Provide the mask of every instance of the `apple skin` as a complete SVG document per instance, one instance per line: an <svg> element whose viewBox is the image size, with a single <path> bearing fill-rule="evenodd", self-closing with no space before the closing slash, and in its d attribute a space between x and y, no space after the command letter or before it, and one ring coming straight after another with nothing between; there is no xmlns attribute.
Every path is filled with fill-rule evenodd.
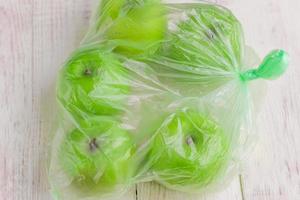
<svg viewBox="0 0 300 200"><path fill-rule="evenodd" d="M241 25L234 15L227 9L219 6L203 4L192 9L189 13L187 19L178 23L178 29L171 34L171 38L168 47L167 45L168 50L163 51L167 52L167 56L179 62L184 63L190 66L202 66L226 70L234 67L238 67L242 64L244 43L243 32Z"/></svg>
<svg viewBox="0 0 300 200"><path fill-rule="evenodd" d="M128 72L109 50L105 50L97 47L89 47L87 48L83 48L74 53L61 71L60 74L57 87L57 95L58 99L61 104L73 118L80 128L87 129L89 128L98 130L99 126L103 127L110 124L111 119L120 114L125 110L126 102L130 89L128 78ZM103 123L99 123L100 120Z"/></svg>
<svg viewBox="0 0 300 200"><path fill-rule="evenodd" d="M61 144L59 152L60 163L65 173L69 176L72 181L72 186L79 187L84 191L95 192L112 189L120 185L128 184L133 174L131 163L132 155L136 152L136 147L131 137L127 131L116 126L113 126L105 132L98 131L88 135L76 129L66 135L65 139Z"/></svg>
<svg viewBox="0 0 300 200"><path fill-rule="evenodd" d="M140 54L147 53L152 54L158 47L160 41L164 39L167 28L166 10L163 4L156 0L151 1L141 1L131 2L128 6L124 6L123 14L117 17L109 27L105 34L105 38L108 40L115 41L117 46L115 52L129 56L132 56Z"/></svg>
<svg viewBox="0 0 300 200"><path fill-rule="evenodd" d="M228 160L229 148L229 144L228 139L220 127L215 122L195 111L191 110L182 110L184 111L179 111L168 118L159 129L153 140L148 156L148 162L153 162L151 169L155 175L157 181L166 186L180 190L184 190L192 188L197 189L209 185L220 173Z"/></svg>
<svg viewBox="0 0 300 200"><path fill-rule="evenodd" d="M222 86L232 79L231 74L240 70L244 63L244 45L243 31L239 22L231 12L225 8L216 5L198 4L189 8L185 6L183 9L186 17L177 23L176 29L170 30L167 37L168 39L154 55L155 61L150 61L150 64L157 73L161 82L173 89L179 91L182 95L192 97L197 96L203 96Z"/></svg>

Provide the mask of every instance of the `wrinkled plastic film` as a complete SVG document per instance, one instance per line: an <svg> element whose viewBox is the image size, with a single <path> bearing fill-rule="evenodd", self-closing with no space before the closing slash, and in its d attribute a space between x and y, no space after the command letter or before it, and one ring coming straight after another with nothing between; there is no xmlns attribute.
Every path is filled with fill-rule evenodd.
<svg viewBox="0 0 300 200"><path fill-rule="evenodd" d="M73 52L59 72L57 84L57 98L60 109L61 122L53 142L49 172L49 176L54 198L59 199L83 199L88 200L118 196L125 192L134 184L147 181L155 181L169 188L181 191L195 193L214 190L232 177L236 173L249 145L255 125L254 120L255 93L262 87L251 83L258 79L273 79L279 77L286 69L288 62L288 55L282 50L273 51L259 64L257 57L251 48L245 46L242 26L233 14L225 8L208 3L163 4L158 0L122 0L118 1L102 0L97 7L90 27L79 48Z"/></svg>

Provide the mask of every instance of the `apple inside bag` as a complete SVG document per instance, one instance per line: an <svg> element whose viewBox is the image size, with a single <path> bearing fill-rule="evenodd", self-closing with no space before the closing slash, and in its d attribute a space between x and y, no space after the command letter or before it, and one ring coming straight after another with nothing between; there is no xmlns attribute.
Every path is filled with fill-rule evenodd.
<svg viewBox="0 0 300 200"><path fill-rule="evenodd" d="M59 71L56 90L60 122L52 142L49 170L49 178L52 193L55 199L89 200L119 198L135 184L142 182L154 181L171 189L191 193L214 192L225 185L238 173L243 160L247 158L247 153L252 147L251 139L255 133L255 111L258 104L257 96L263 96L264 79L275 79L284 73L288 64L288 54L282 50L274 50L261 61L252 49L246 46L241 24L231 11L218 5L205 3L163 3L159 0L101 0L96 8L89 28L79 47L69 57Z"/></svg>

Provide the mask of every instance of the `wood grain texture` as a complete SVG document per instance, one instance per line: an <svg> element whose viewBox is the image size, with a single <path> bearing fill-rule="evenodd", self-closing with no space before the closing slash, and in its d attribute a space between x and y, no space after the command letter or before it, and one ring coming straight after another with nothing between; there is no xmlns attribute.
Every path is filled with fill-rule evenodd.
<svg viewBox="0 0 300 200"><path fill-rule="evenodd" d="M77 47L87 27L94 1L92 0L0 0L0 200L50 200L49 187L47 180L47 152L52 129L56 119L54 85L58 69L71 51ZM260 113L257 117L257 145L247 163L241 175L234 178L224 191L209 195L188 195L168 190L154 183L144 183L132 188L122 199L133 200L249 200L300 200L300 61L299 57L300 53L300 0L294 0L280 1L276 0L216 0L212 1L231 8L241 21L244 27L247 44L254 47L261 57L270 50L276 48L283 48L289 51L292 59L288 73L280 79L269 83L269 87Z"/></svg>
<svg viewBox="0 0 300 200"><path fill-rule="evenodd" d="M264 55L270 50L276 48L281 48L285 49L290 53L291 59L291 64L289 70L281 79L268 83L268 91L257 120L257 135L259 139L257 147L251 157L243 174L244 195L246 200L296 200L300 199L300 178L299 174L300 152L300 92L300 68L298 67L300 63L299 55L300 43L300 24L298 21L300 18L300 2L297 0L277 1L266 0L268 1L236 1L232 8L241 20L244 26L247 43L254 47L258 51L259 55Z"/></svg>

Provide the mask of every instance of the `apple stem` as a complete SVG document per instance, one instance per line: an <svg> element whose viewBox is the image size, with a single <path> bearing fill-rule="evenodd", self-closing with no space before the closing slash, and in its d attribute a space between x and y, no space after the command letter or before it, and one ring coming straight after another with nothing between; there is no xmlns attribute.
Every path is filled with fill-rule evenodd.
<svg viewBox="0 0 300 200"><path fill-rule="evenodd" d="M100 147L98 145L96 139L97 138L94 138L90 141L89 145L90 151L93 152Z"/></svg>
<svg viewBox="0 0 300 200"><path fill-rule="evenodd" d="M90 68L86 68L84 72L84 75L89 76L93 75L92 74L92 70Z"/></svg>
<svg viewBox="0 0 300 200"><path fill-rule="evenodd" d="M194 143L194 141L192 137L193 136L188 136L186 139L186 143L190 146Z"/></svg>

